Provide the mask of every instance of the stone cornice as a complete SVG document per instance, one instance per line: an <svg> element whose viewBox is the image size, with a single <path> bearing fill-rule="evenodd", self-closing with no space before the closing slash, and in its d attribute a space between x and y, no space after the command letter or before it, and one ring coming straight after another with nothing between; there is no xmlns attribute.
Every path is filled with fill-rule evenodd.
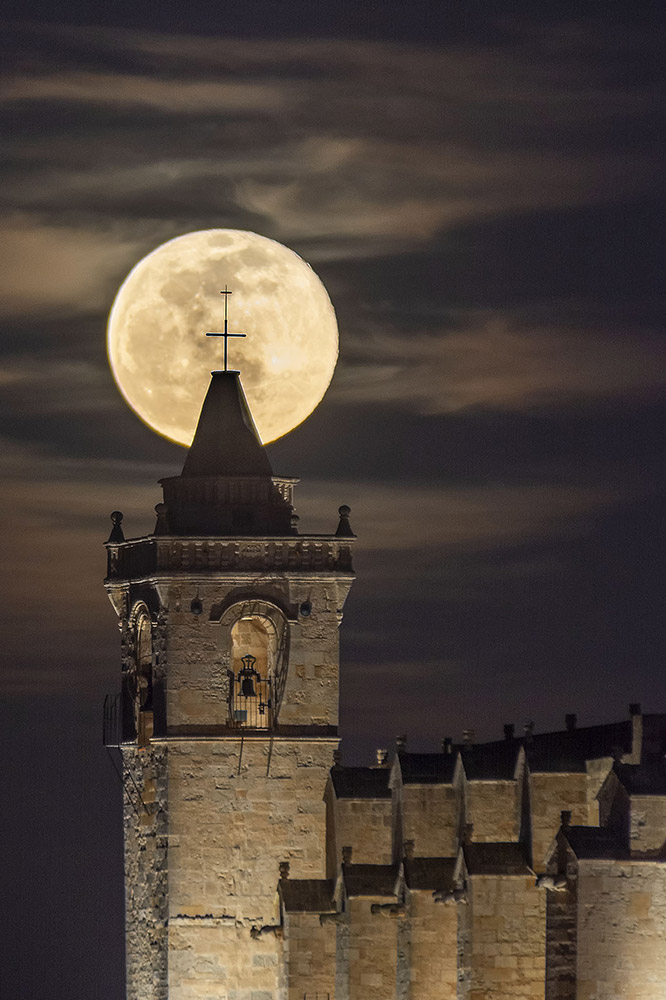
<svg viewBox="0 0 666 1000"><path fill-rule="evenodd" d="M353 575L351 538L345 537L306 535L278 538L209 538L153 535L118 543L106 542L108 557L107 584L129 580L145 579L156 576L245 573L289 573Z"/></svg>

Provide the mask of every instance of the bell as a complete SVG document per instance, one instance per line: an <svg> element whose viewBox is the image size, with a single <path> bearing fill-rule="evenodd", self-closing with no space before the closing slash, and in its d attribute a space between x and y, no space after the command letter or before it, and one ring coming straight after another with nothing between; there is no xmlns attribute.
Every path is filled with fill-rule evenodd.
<svg viewBox="0 0 666 1000"><path fill-rule="evenodd" d="M241 692L242 696L247 698L249 697L256 698L256 693L254 688L253 679L252 677L244 677L241 684Z"/></svg>

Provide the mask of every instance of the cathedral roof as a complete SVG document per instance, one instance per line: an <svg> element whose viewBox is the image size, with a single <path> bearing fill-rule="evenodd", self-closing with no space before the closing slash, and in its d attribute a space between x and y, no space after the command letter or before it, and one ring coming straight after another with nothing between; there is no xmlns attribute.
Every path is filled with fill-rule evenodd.
<svg viewBox="0 0 666 1000"><path fill-rule="evenodd" d="M296 880L289 878L283 879L278 882L278 888L283 905L287 912L311 912L318 913L334 911L333 893L334 885L331 880L305 879Z"/></svg>
<svg viewBox="0 0 666 1000"><path fill-rule="evenodd" d="M405 859L404 863L405 881L409 889L416 890L443 891L450 891L453 887L454 874L456 863L456 857L419 857Z"/></svg>
<svg viewBox="0 0 666 1000"><path fill-rule="evenodd" d="M474 842L463 845L463 853L467 870L470 875L529 875L534 873L527 863L522 845L515 842L498 842L482 843Z"/></svg>
<svg viewBox="0 0 666 1000"><path fill-rule="evenodd" d="M618 778L628 793L635 796L666 796L666 769L663 758L656 762L645 763L640 765L616 764L614 769Z"/></svg>
<svg viewBox="0 0 666 1000"><path fill-rule="evenodd" d="M516 776L516 767L521 745L519 741L513 740L486 744L465 745L461 750L462 759L466 777L470 780L514 780Z"/></svg>
<svg viewBox="0 0 666 1000"><path fill-rule="evenodd" d="M550 772L571 773L585 770L585 761L607 757L612 757L618 749L624 752L630 752L632 747L632 724L630 720L617 723L579 728L551 733L535 734L531 740L524 743L531 772Z"/></svg>
<svg viewBox="0 0 666 1000"><path fill-rule="evenodd" d="M469 780L510 780L514 778L517 758L520 749L523 745L531 773L583 773L586 769L586 761L613 756L617 749L625 753L630 752L632 747L632 724L629 719L623 722L544 733L536 733L527 737L512 738L483 744L459 745L454 748L461 751L466 775Z"/></svg>
<svg viewBox="0 0 666 1000"><path fill-rule="evenodd" d="M347 897L358 896L373 896L394 897L397 892L397 886L399 871L399 865L347 864L343 864L341 871Z"/></svg>
<svg viewBox="0 0 666 1000"><path fill-rule="evenodd" d="M576 857L580 859L614 859L621 860L630 858L629 850L614 833L606 828L586 826L569 826L561 830Z"/></svg>
<svg viewBox="0 0 666 1000"><path fill-rule="evenodd" d="M331 769L331 780L337 799L346 798L352 799L365 798L391 798L391 793L388 782L390 774L389 768L377 767L353 767L337 766Z"/></svg>
<svg viewBox="0 0 666 1000"><path fill-rule="evenodd" d="M456 765L457 755L450 753L413 753L399 752L397 759L402 778L404 784L414 783L421 784L452 784Z"/></svg>
<svg viewBox="0 0 666 1000"><path fill-rule="evenodd" d="M196 431L182 471L182 477L195 477L215 476L236 477L271 476L272 472L269 460L258 434L243 391L238 372L228 371L214 371L201 411Z"/></svg>

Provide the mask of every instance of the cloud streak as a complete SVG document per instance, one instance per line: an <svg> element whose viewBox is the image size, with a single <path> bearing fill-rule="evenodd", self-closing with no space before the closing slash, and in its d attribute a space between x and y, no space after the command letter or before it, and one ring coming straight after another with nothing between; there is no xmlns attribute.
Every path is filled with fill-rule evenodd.
<svg viewBox="0 0 666 1000"><path fill-rule="evenodd" d="M522 318L491 311L450 316L446 327L411 332L407 339L400 328L391 329L389 320L371 316L364 329L355 329L349 337L348 362L342 367L335 384L333 398L341 406L360 399L367 405L392 402L426 414L442 414L477 408L492 410L545 409L578 406L582 400L599 401L615 397L656 398L666 383L665 371L653 362L665 347L657 332L637 330L633 336L613 338L603 329L527 326Z"/></svg>
<svg viewBox="0 0 666 1000"><path fill-rule="evenodd" d="M40 71L27 73L23 63L8 78L0 101L10 124L8 149L22 166L3 183L7 258L12 266L0 288L10 309L79 308L81 302L101 306L104 289L134 263L139 252L196 224L254 228L311 250L315 262L425 245L439 233L466 221L509 212L587 204L641 192L654 178L658 165L648 137L628 152L609 142L616 120L640 122L650 101L646 87L621 88L608 74L602 51L593 53L585 75L578 60L542 38L540 60L519 35L508 51L454 47L441 51L405 45L335 41L251 41L152 36L130 32L69 33L65 47L62 32L26 28L28 42L39 46ZM56 280L30 281L31 274L55 274ZM122 45L123 65L112 63ZM19 135L10 123L23 123Z"/></svg>

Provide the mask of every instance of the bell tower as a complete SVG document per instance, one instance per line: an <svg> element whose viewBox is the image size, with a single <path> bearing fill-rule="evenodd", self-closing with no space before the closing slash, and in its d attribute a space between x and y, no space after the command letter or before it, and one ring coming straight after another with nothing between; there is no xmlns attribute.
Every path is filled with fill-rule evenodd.
<svg viewBox="0 0 666 1000"><path fill-rule="evenodd" d="M349 508L341 507L334 535L300 535L293 505L295 479L274 476L250 414L237 371L214 371L181 476L161 480L164 500L156 506L157 519L153 535L125 540L119 511L113 512L105 586L121 623L122 691L106 710L107 744L119 746L123 760L125 853L127 1000L278 1000L285 986L277 893L280 865L288 861L293 878L326 878L324 790L338 744L338 630L353 575Z"/></svg>

